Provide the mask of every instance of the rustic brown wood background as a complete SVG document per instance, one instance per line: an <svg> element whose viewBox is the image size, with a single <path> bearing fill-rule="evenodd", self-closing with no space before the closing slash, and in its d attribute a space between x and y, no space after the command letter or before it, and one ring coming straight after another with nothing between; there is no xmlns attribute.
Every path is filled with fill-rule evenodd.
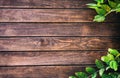
<svg viewBox="0 0 120 78"><path fill-rule="evenodd" d="M99 59L102 55L106 54L106 51L109 47L119 49L120 47L120 22L120 14L115 15L114 13L110 15L107 17L107 21L103 23L96 23L92 21L94 16L95 15L96 15L95 11L87 8L86 4L90 2L93 2L93 0L0 0L0 78L68 78L69 76L74 74L74 72L84 70L85 65L86 66L93 66L94 64L95 59L97 58Z"/></svg>

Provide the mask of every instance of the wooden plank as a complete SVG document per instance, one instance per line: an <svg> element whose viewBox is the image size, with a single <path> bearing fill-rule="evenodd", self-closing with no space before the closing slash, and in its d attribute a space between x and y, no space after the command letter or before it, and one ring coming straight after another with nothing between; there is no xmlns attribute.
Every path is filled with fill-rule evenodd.
<svg viewBox="0 0 120 78"><path fill-rule="evenodd" d="M9 38L0 38L0 50L3 51L32 51L30 50L34 51L38 51L43 50L43 51L56 50L107 50L109 48L120 48L120 38L118 37L19 37L21 38L15 37L11 37Z"/></svg>
<svg viewBox="0 0 120 78"><path fill-rule="evenodd" d="M99 23L101 24L97 23L0 23L0 36L120 36L120 30L119 32L120 27L120 23Z"/></svg>
<svg viewBox="0 0 120 78"><path fill-rule="evenodd" d="M0 67L0 77L3 78L68 78L69 76L74 74L74 72L81 71L85 70L84 69L84 67L78 66L33 66L35 67L31 66L28 66L24 67Z"/></svg>
<svg viewBox="0 0 120 78"><path fill-rule="evenodd" d="M94 1L90 0L0 0L0 8L86 8L86 4Z"/></svg>
<svg viewBox="0 0 120 78"><path fill-rule="evenodd" d="M95 60L96 59L100 59L100 57L106 54L106 52L100 51L70 51L68 52L60 51L58 52L0 52L0 66L7 66L22 65L74 65L89 64L94 64Z"/></svg>
<svg viewBox="0 0 120 78"><path fill-rule="evenodd" d="M95 11L94 11L90 9L0 9L0 22L93 22L93 18L95 15L96 14ZM107 20L109 22L118 22L120 20L119 15L120 14L115 14L114 16L114 14L110 16Z"/></svg>
<svg viewBox="0 0 120 78"><path fill-rule="evenodd" d="M93 11L87 10L81 9L83 10L77 9L1 9L0 12L0 22L87 22L92 21L91 15L92 17L95 13Z"/></svg>

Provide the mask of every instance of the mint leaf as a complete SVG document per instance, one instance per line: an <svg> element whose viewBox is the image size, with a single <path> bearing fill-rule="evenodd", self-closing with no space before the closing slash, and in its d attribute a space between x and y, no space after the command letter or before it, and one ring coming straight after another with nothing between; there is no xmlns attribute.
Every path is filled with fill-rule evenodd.
<svg viewBox="0 0 120 78"><path fill-rule="evenodd" d="M106 4L102 4L102 6L101 7L108 12L111 10L110 6L109 6Z"/></svg>
<svg viewBox="0 0 120 78"><path fill-rule="evenodd" d="M106 56L102 56L101 59L103 61L107 63L108 63L113 60L115 60L113 55L108 53Z"/></svg>
<svg viewBox="0 0 120 78"><path fill-rule="evenodd" d="M120 53L115 49L113 49L109 48L108 51L109 53L115 56L116 56Z"/></svg>
<svg viewBox="0 0 120 78"><path fill-rule="evenodd" d="M111 7L111 8L115 8L117 5L118 4L110 0L108 0L108 2Z"/></svg>
<svg viewBox="0 0 120 78"><path fill-rule="evenodd" d="M92 74L97 71L93 68L91 67L86 67L86 72L90 74Z"/></svg>
<svg viewBox="0 0 120 78"><path fill-rule="evenodd" d="M120 12L120 3L119 3L116 8L115 10L116 12Z"/></svg>
<svg viewBox="0 0 120 78"><path fill-rule="evenodd" d="M103 78L111 78L111 76L107 74L103 74L102 77Z"/></svg>
<svg viewBox="0 0 120 78"><path fill-rule="evenodd" d="M116 4L117 2L119 5L120 1L120 0L114 0Z"/></svg>
<svg viewBox="0 0 120 78"><path fill-rule="evenodd" d="M119 3L116 8L120 8L120 3Z"/></svg>
<svg viewBox="0 0 120 78"><path fill-rule="evenodd" d="M106 14L106 10L105 10L101 8L95 8L96 11L99 15L104 16Z"/></svg>
<svg viewBox="0 0 120 78"><path fill-rule="evenodd" d="M94 7L98 7L97 4L93 3L90 3L85 5L88 5L89 8L89 6L92 7L90 6Z"/></svg>
<svg viewBox="0 0 120 78"><path fill-rule="evenodd" d="M96 59L95 63L97 67L97 68L102 69L100 68L104 68L104 65L102 61Z"/></svg>
<svg viewBox="0 0 120 78"><path fill-rule="evenodd" d="M101 60L107 63L109 62L109 58L108 60L107 56L103 56L102 55Z"/></svg>
<svg viewBox="0 0 120 78"><path fill-rule="evenodd" d="M112 77L110 78L120 78L118 77L119 75L119 74L115 72L116 73L112 72L114 73L110 73L108 74Z"/></svg>
<svg viewBox="0 0 120 78"><path fill-rule="evenodd" d="M111 13L114 12L120 12L120 0L93 0L97 2L95 3L93 3L87 4L89 8L94 9L97 13L98 15L95 16L93 21L98 22L104 22L105 21L105 17Z"/></svg>
<svg viewBox="0 0 120 78"><path fill-rule="evenodd" d="M95 9L99 6L97 4L93 3L90 3L85 5L89 5L87 6L92 9Z"/></svg>
<svg viewBox="0 0 120 78"><path fill-rule="evenodd" d="M114 60L114 56L113 55L108 53L107 56L107 58L110 60L108 61Z"/></svg>
<svg viewBox="0 0 120 78"><path fill-rule="evenodd" d="M109 64L111 69L115 69L113 70L116 71L118 70L118 63L115 61L110 61L110 63Z"/></svg>
<svg viewBox="0 0 120 78"><path fill-rule="evenodd" d="M75 75L79 78L87 78L87 74L83 72L76 72Z"/></svg>
<svg viewBox="0 0 120 78"><path fill-rule="evenodd" d="M94 0L99 3L104 3L104 0Z"/></svg>
<svg viewBox="0 0 120 78"><path fill-rule="evenodd" d="M91 77L92 78L96 78L97 76L97 72L96 72L92 74Z"/></svg>
<svg viewBox="0 0 120 78"><path fill-rule="evenodd" d="M99 22L103 22L105 20L105 16L99 15L97 15L95 16L93 21Z"/></svg>
<svg viewBox="0 0 120 78"><path fill-rule="evenodd" d="M102 76L105 70L104 68L103 68L99 70L99 75Z"/></svg>

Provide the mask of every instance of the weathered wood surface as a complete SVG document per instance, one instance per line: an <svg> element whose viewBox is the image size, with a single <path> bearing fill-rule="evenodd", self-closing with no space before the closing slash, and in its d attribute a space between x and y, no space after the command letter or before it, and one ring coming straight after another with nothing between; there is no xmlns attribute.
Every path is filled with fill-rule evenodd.
<svg viewBox="0 0 120 78"><path fill-rule="evenodd" d="M90 9L0 9L0 22L92 22L93 20L94 15L96 14L95 11L94 11ZM107 20L109 22L118 22L116 21L120 20L119 16L117 15L115 16L114 14L111 14ZM114 17L112 16L114 15Z"/></svg>
<svg viewBox="0 0 120 78"><path fill-rule="evenodd" d="M105 23L93 23L93 18L96 13L95 11L87 8L86 4L94 1L92 0L0 0L0 78L67 78L75 72L84 70L84 67L90 65L94 65L95 58L96 59L100 59L101 56L106 54L107 53L105 51L109 48L115 48L120 49L120 30L119 32L120 27L120 23L119 22L120 18L120 14L110 14L107 18Z"/></svg>
<svg viewBox="0 0 120 78"><path fill-rule="evenodd" d="M7 38L0 38L0 50L3 51L30 51L30 50L34 51L38 51L42 50L46 51L47 49L47 51L52 50L105 50L109 48L109 47L112 48L120 48L120 38L118 37L113 38L115 37L19 37L21 38L16 37L12 38L14 37L7 37L9 38L5 37Z"/></svg>
<svg viewBox="0 0 120 78"><path fill-rule="evenodd" d="M0 0L0 8L86 8L86 4L94 1L90 0Z"/></svg>
<svg viewBox="0 0 120 78"><path fill-rule="evenodd" d="M106 23L108 24L104 23L0 23L0 36L119 36L120 34L118 33L120 33L119 29L120 29L119 23Z"/></svg>
<svg viewBox="0 0 120 78"><path fill-rule="evenodd" d="M74 72L80 71L84 70L84 67L78 66L26 66L28 67L24 66L26 67L1 67L0 70L0 77L3 78L68 78L69 76L74 74Z"/></svg>
<svg viewBox="0 0 120 78"><path fill-rule="evenodd" d="M22 65L77 65L90 64L94 64L95 59L100 59L101 56L106 54L106 52L104 51L61 51L57 52L0 52L0 66L7 66Z"/></svg>
<svg viewBox="0 0 120 78"><path fill-rule="evenodd" d="M93 16L95 14L94 11L81 9L1 9L0 12L0 22L87 22L92 21L92 18L94 18L90 16Z"/></svg>

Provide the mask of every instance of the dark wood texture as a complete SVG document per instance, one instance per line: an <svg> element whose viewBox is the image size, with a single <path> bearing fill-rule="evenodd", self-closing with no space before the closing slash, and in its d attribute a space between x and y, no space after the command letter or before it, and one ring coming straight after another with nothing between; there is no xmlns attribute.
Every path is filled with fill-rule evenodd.
<svg viewBox="0 0 120 78"><path fill-rule="evenodd" d="M109 15L104 23L96 23L92 21L94 16L97 15L95 11L87 8L86 4L94 1L92 0L0 0L0 78L67 78L71 75L74 75L74 72L80 71L84 71L85 66L94 66L94 63L95 59L100 59L100 57L106 54L108 48L113 48L120 49L120 25L119 21L120 19L120 15L118 12L117 14L113 13Z"/></svg>
<svg viewBox="0 0 120 78"><path fill-rule="evenodd" d="M108 24L104 23L0 23L0 36L119 36L120 30L119 32L120 27L119 23L106 23ZM75 32L70 32L73 31Z"/></svg>
<svg viewBox="0 0 120 78"><path fill-rule="evenodd" d="M90 0L0 0L0 8L86 8L86 4L94 1Z"/></svg>
<svg viewBox="0 0 120 78"><path fill-rule="evenodd" d="M95 11L88 9L0 9L0 22L92 22L93 18L95 15L96 14ZM114 14L111 14L111 15L108 19L107 21L112 22L118 22L116 21L120 20L119 16L114 16L114 18L112 18Z"/></svg>
<svg viewBox="0 0 120 78"><path fill-rule="evenodd" d="M0 52L0 60L1 58L0 65L3 66L7 66L22 65L71 65L69 64L74 65L90 64L94 64L95 59L100 59L100 56L104 55L107 53L104 51L64 51L66 52L62 51L58 51L60 52Z"/></svg>
<svg viewBox="0 0 120 78"><path fill-rule="evenodd" d="M0 12L0 22L88 22L92 21L92 18L94 18L89 16L93 16L95 14L94 11L90 10L78 9L1 9Z"/></svg>
<svg viewBox="0 0 120 78"><path fill-rule="evenodd" d="M10 37L12 38L0 38L0 47L1 51L30 51L30 50L34 51L38 51L42 50L46 51L47 49L47 51L52 50L105 50L109 48L109 47L114 48L120 48L120 45L114 45L116 44L120 44L120 38L118 37L114 38L108 37L28 37L14 38Z"/></svg>
<svg viewBox="0 0 120 78"><path fill-rule="evenodd" d="M84 70L84 67L78 66L26 66L24 67L1 67L0 70L0 77L3 78L68 78L69 76L74 74L74 72L80 71Z"/></svg>

